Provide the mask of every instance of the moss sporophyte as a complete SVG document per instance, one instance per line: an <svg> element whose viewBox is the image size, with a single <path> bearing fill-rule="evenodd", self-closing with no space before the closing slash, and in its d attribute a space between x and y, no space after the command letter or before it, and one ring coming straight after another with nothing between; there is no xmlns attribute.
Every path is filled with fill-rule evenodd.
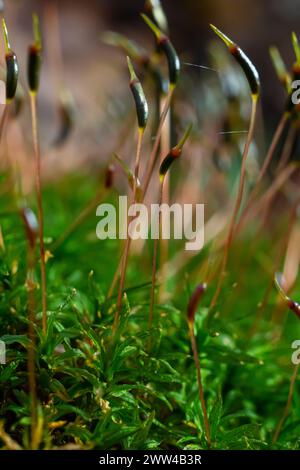
<svg viewBox="0 0 300 470"><path fill-rule="evenodd" d="M7 105L14 99L16 92L18 83L19 73L19 68L16 54L12 51L8 37L7 27L4 18L2 21L2 26L5 45L5 55L7 75L6 80L6 99Z"/></svg>

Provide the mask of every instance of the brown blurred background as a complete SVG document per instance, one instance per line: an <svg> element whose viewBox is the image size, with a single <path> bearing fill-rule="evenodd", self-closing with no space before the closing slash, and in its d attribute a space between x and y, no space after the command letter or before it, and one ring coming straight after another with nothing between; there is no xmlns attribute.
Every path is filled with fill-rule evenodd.
<svg viewBox="0 0 300 470"><path fill-rule="evenodd" d="M49 154L48 163L51 170L54 161L67 168L82 160L90 162L113 150L115 139L115 120L126 112L126 106L130 101L125 60L121 53L102 43L101 34L108 29L123 33L149 47L153 45L151 34L138 15L144 4L144 0L5 0L5 15L12 45L17 53L21 67L22 81L26 89L26 53L28 45L32 39L31 14L34 10L42 17L45 54L40 95L41 135L45 153L57 132L56 90L62 80L73 94L76 104L78 119L74 137L67 146ZM282 110L284 95L273 70L268 51L270 45L277 45L288 65L294 60L290 37L292 31L300 32L300 15L299 0L184 0L161 0L169 20L171 38L180 54L187 54L194 63L207 65L211 62L206 48L213 35L208 25L211 21L242 46L256 64L262 79L262 108L267 128L273 129ZM51 15L51 6L56 3L58 7L60 38L53 37L53 19ZM51 52L57 39L61 49L61 56L55 58ZM204 82L209 71L197 69L197 80ZM25 127L29 118L23 117Z"/></svg>

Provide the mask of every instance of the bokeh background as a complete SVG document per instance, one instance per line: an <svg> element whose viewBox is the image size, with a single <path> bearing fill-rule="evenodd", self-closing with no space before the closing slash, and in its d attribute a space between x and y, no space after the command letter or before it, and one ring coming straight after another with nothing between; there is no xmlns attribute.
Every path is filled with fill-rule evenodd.
<svg viewBox="0 0 300 470"><path fill-rule="evenodd" d="M107 157L113 150L119 129L118 125L131 101L128 91L128 77L124 54L104 44L101 38L106 30L118 31L137 41L147 48L153 48L153 37L139 16L144 4L144 0L6 0L4 13L9 29L11 42L19 58L23 85L26 90L26 53L28 45L32 40L31 13L36 11L42 20L44 43L44 61L39 102L42 149L48 157L45 164L48 174L54 176L60 169L67 170L83 163L88 166ZM293 30L300 33L300 9L298 0L184 0L161 0L169 21L171 39L181 56L196 64L211 65L209 44L214 38L208 23L213 22L242 46L256 64L262 79L262 114L264 118L264 138L268 139L278 120L285 100L284 93L275 75L268 51L270 45L277 45L289 66L294 60L290 37ZM76 107L76 122L72 139L62 148L51 151L51 143L58 132L57 95L61 81L72 94ZM193 74L193 87L209 84L215 73L204 69L185 68L185 72ZM22 123L26 129L29 114L25 112ZM59 31L59 38L55 32Z"/></svg>

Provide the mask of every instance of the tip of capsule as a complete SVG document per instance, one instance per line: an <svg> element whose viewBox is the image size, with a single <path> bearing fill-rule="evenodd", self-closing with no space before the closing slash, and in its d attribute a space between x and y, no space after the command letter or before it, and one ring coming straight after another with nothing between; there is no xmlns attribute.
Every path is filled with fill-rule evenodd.
<svg viewBox="0 0 300 470"><path fill-rule="evenodd" d="M215 26L212 24L210 24L211 29L213 30L216 35L220 37L220 38L226 45L229 48L235 45L235 43L229 38L220 30Z"/></svg>
<svg viewBox="0 0 300 470"><path fill-rule="evenodd" d="M6 55L8 53L11 49L9 41L7 28L6 23L4 17L2 20L2 27L4 39Z"/></svg>
<svg viewBox="0 0 300 470"><path fill-rule="evenodd" d="M161 31L151 20L148 16L143 13L141 13L141 16L145 22L150 28L155 35L157 39L157 40L161 40L164 36L165 37Z"/></svg>
<svg viewBox="0 0 300 470"><path fill-rule="evenodd" d="M278 272L276 272L274 276L274 282L279 294L282 299L282 300L286 301L286 302L290 300L286 293L285 292L282 286L284 280L282 274Z"/></svg>
<svg viewBox="0 0 300 470"><path fill-rule="evenodd" d="M298 40L298 38L295 32L293 31L291 35L292 43L296 58L297 63L299 66L300 62L300 48Z"/></svg>
<svg viewBox="0 0 300 470"><path fill-rule="evenodd" d="M130 78L131 82L137 80L137 77L135 72L134 69L132 62L129 56L127 56L127 63L130 75Z"/></svg>
<svg viewBox="0 0 300 470"><path fill-rule="evenodd" d="M39 18L37 14L35 13L33 13L32 18L33 26L34 40L36 48L40 50L42 47L41 31L40 29Z"/></svg>
<svg viewBox="0 0 300 470"><path fill-rule="evenodd" d="M184 134L181 139L178 143L175 148L176 148L181 150L183 147L186 141L190 135L191 132L193 127L193 123L190 123L186 129L184 133Z"/></svg>

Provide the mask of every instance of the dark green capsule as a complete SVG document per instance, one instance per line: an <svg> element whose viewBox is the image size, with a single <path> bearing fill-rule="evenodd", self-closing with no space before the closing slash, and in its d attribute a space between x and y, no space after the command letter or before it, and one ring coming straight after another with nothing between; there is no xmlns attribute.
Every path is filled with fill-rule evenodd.
<svg viewBox="0 0 300 470"><path fill-rule="evenodd" d="M179 77L180 71L180 61L176 51L170 40L165 36L158 42L159 46L164 53L167 59L169 71L169 79L171 84L176 85L177 82Z"/></svg>
<svg viewBox="0 0 300 470"><path fill-rule="evenodd" d="M173 163L181 154L182 150L176 147L172 149L166 157L165 157L160 166L159 173L161 179L164 178L168 171L170 167Z"/></svg>
<svg viewBox="0 0 300 470"><path fill-rule="evenodd" d="M239 64L244 72L249 84L251 91L252 95L258 97L260 92L260 80L258 72L256 68L253 64L248 57L237 44L236 44L221 31L213 25L210 25L213 30L222 40L224 42L235 59Z"/></svg>
<svg viewBox="0 0 300 470"><path fill-rule="evenodd" d="M5 48L6 72L6 100L9 104L14 98L16 93L18 82L19 73L19 69L16 54L12 50L10 45L6 23L4 17L2 20L2 26Z"/></svg>
<svg viewBox="0 0 300 470"><path fill-rule="evenodd" d="M6 98L7 102L11 102L14 98L16 93L18 82L19 72L19 68L17 59L16 54L12 51L10 51L5 55L7 72L6 79Z"/></svg>
<svg viewBox="0 0 300 470"><path fill-rule="evenodd" d="M29 48L28 52L27 75L29 89L31 94L35 94L38 92L40 79L40 75L42 59L42 41L40 28L39 23L39 19L37 15L33 13L33 24L34 42Z"/></svg>
<svg viewBox="0 0 300 470"><path fill-rule="evenodd" d="M260 89L260 79L257 70L246 54L236 45L230 48L230 52L239 64L244 72L249 84L252 95L259 95Z"/></svg>
<svg viewBox="0 0 300 470"><path fill-rule="evenodd" d="M175 86L178 80L179 75L180 71L180 61L177 53L169 38L163 33L161 31L146 15L142 14L141 16L156 36L158 45L164 53L166 57L168 63L169 75L169 80L171 85Z"/></svg>
<svg viewBox="0 0 300 470"><path fill-rule="evenodd" d="M29 47L28 54L27 76L29 89L31 93L37 93L39 88L41 66L42 62L41 49L34 44Z"/></svg>
<svg viewBox="0 0 300 470"><path fill-rule="evenodd" d="M138 81L134 81L130 83L130 87L133 95L136 107L136 111L137 115L138 123L139 128L145 128L147 123L148 117L148 107L141 83Z"/></svg>
<svg viewBox="0 0 300 470"><path fill-rule="evenodd" d="M164 159L161 164L159 171L160 179L162 180L166 174L173 162L181 155L183 147L191 132L193 125L189 124L184 133L182 137L176 146L172 148L168 154Z"/></svg>
<svg viewBox="0 0 300 470"><path fill-rule="evenodd" d="M134 99L135 103L138 122L139 129L145 129L148 119L148 104L141 84L135 73L133 66L129 57L127 57L127 61L130 74L130 88L132 92Z"/></svg>

